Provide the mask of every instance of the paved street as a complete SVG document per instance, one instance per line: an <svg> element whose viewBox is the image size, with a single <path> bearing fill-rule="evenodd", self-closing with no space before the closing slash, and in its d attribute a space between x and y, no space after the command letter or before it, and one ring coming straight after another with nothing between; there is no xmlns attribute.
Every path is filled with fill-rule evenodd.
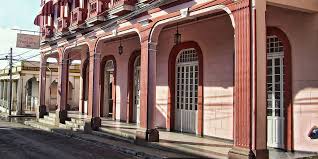
<svg viewBox="0 0 318 159"><path fill-rule="evenodd" d="M31 128L18 123L11 123L0 120L0 159L66 159L114 159L129 158L133 158L133 157L110 150L110 148L92 143L78 140L73 138L66 137L43 131L34 129Z"/></svg>

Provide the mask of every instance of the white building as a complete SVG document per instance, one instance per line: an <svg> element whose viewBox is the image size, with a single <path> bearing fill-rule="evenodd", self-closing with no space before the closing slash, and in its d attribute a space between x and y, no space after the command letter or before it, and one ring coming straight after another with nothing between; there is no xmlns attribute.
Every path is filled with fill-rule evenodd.
<svg viewBox="0 0 318 159"><path fill-rule="evenodd" d="M12 86L12 114L16 115L21 114L35 114L35 109L39 102L39 78L40 62L32 61L25 61L17 63L13 68L12 71L13 76L12 77L13 81ZM58 72L58 67L56 63L48 63L47 65L46 78L47 76L46 91L46 105L48 111L53 111L57 108L56 105L57 100ZM79 102L79 92L80 66L75 64L70 67L69 72L70 73L69 80L69 94L68 103L70 106L69 110L78 110ZM8 112L8 105L10 82L9 69L7 68L0 71L0 112Z"/></svg>

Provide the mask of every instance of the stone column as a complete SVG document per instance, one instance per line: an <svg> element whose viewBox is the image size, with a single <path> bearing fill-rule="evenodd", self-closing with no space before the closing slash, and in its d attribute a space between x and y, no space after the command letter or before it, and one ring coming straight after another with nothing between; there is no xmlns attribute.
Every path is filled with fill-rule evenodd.
<svg viewBox="0 0 318 159"><path fill-rule="evenodd" d="M143 111L140 111L140 127L137 131L136 135L137 140L158 141L159 139L159 133L154 128L154 112L156 104L156 51L157 53L156 47L156 43L150 42L148 38L150 33L150 29L142 32L141 35L145 35L141 39L141 64L140 87L140 109Z"/></svg>
<svg viewBox="0 0 318 159"><path fill-rule="evenodd" d="M67 116L67 112L66 108L67 104L67 99L68 81L68 65L69 61L67 56L65 56L65 54L62 48L59 48L58 51L59 55L58 78L58 89L57 100L58 106L57 113L56 111L57 117L56 124L61 123L66 123L64 122L68 119Z"/></svg>
<svg viewBox="0 0 318 159"><path fill-rule="evenodd" d="M6 91L7 95L6 93L6 98L8 111L9 111L9 107L10 93L10 81L9 79L6 83L6 87L7 85L6 89L7 87ZM12 111L12 106L11 109Z"/></svg>
<svg viewBox="0 0 318 159"><path fill-rule="evenodd" d="M23 111L22 107L22 103L23 91L23 86L22 86L23 84L21 76L19 80L18 79L17 94L17 115L22 115L22 109Z"/></svg>
<svg viewBox="0 0 318 159"><path fill-rule="evenodd" d="M0 107L3 107L3 96L4 84L3 80L0 80Z"/></svg>
<svg viewBox="0 0 318 159"><path fill-rule="evenodd" d="M12 110L15 111L17 110L17 80L13 80L12 83Z"/></svg>
<svg viewBox="0 0 318 159"><path fill-rule="evenodd" d="M266 64L265 39L255 39L256 35L255 30L262 28L260 33L257 37L265 38L265 29L264 31L265 23L265 9L263 14L258 14L264 19L255 19L255 10L251 13L251 8L255 9L254 4L251 4L249 0L243 0L240 2L236 3L234 8L232 9L235 23L235 58L234 95L234 146L229 153L229 158L249 158L268 159L268 153L266 143L266 105L265 101L266 97L266 92L264 80L266 79ZM258 22L256 26L256 21L260 22L261 28ZM256 2L260 4L262 0ZM267 3L263 3L264 7ZM265 57L265 62L264 59L258 60Z"/></svg>
<svg viewBox="0 0 318 159"><path fill-rule="evenodd" d="M92 42L89 47L90 57L94 57L89 59L90 66L89 69L89 81L93 81L89 83L89 92L88 101L89 105L88 106L89 110L88 113L92 115L91 124L92 129L95 130L99 130L97 129L101 126L100 111L100 70L101 56L100 52L97 52L95 46L95 42ZM90 112L91 109L91 114Z"/></svg>
<svg viewBox="0 0 318 159"><path fill-rule="evenodd" d="M3 86L3 80L0 80L0 100L2 100L3 96L3 91L4 87Z"/></svg>
<svg viewBox="0 0 318 159"><path fill-rule="evenodd" d="M7 91L8 83L5 79L4 81L4 87L3 94L3 98L6 102L7 98L8 90Z"/></svg>
<svg viewBox="0 0 318 159"><path fill-rule="evenodd" d="M39 107L37 113L37 117L39 118L43 118L47 113L45 102L46 90L46 62L47 60L44 54L45 53L41 53L40 67L39 78L39 95L40 105L35 107Z"/></svg>
<svg viewBox="0 0 318 159"><path fill-rule="evenodd" d="M3 107L6 108L7 111L8 105L8 83L5 79L4 81L4 85L3 94L3 100L4 104L3 102Z"/></svg>

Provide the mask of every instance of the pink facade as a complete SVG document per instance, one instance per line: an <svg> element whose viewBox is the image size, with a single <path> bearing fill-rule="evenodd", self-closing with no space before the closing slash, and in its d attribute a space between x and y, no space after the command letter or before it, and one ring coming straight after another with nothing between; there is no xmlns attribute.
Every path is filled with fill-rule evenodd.
<svg viewBox="0 0 318 159"><path fill-rule="evenodd" d="M81 60L82 64L80 98L81 102L80 111L92 118L91 123L93 129L99 129L103 109L110 109L104 106L106 100L113 100L112 119L130 123L134 119L139 128L136 135L137 139L147 139L148 130L162 128L172 131L184 131L173 122L183 121L183 117L178 116L177 111L187 112L189 129L191 133L205 137L212 137L234 141L234 147L229 153L230 158L248 157L253 154L259 158L268 158L268 146L285 150L312 151L312 147L318 148L318 141L307 137L312 126L318 125L318 80L316 59L318 59L317 48L318 39L316 35L318 23L317 11L305 5L283 2L241 0L237 1L209 1L205 0L166 2L170 5L156 6L156 2L144 1L140 2L154 7L140 14L129 8L136 5L134 1L125 1L121 3L98 1L80 1L88 4L81 7L77 5L76 0L72 4L62 0L58 3L44 4L55 6L72 6L72 16L62 16L53 18L55 14L48 9L36 18L36 23L48 31L43 36L42 55L42 64L48 57L58 55L60 64L59 69L60 81L58 98L59 106L58 112L62 123L66 112L67 83L62 83L68 79L68 60ZM177 59L182 53L194 59L179 65L185 68L192 68L196 84L191 85L195 98L189 95L185 98L188 103L177 99L176 86L181 79L177 83ZM105 83L106 59L114 62L112 70L114 88L105 90L110 83ZM108 21L105 13L120 17L130 12L137 13L131 18L117 20L115 24ZM272 81L268 80L270 66L284 70L269 75L273 77L279 76L279 80ZM280 143L271 144L268 135L270 131L277 132ZM268 122L278 120L283 126L270 127ZM273 57L282 61L269 66L268 59ZM266 40L266 31L275 41L272 46ZM269 90L284 89L277 99L275 91L272 95ZM266 47L282 47L278 50L266 53ZM52 25L46 18L51 16L53 22L58 22L57 26ZM140 63L137 67L135 60L140 53ZM178 105L180 101L186 103L184 108ZM83 16L74 19L76 12ZM183 53L187 49L193 49L191 53ZM121 10L116 10L117 5L123 5ZM58 37L53 36L52 31L59 33ZM274 115L269 115L269 109L274 111ZM275 100L274 106L269 104L271 100ZM108 91L109 97L102 96ZM42 86L46 78L41 78ZM182 40L178 41L178 32ZM67 23L70 19L72 24Z"/></svg>

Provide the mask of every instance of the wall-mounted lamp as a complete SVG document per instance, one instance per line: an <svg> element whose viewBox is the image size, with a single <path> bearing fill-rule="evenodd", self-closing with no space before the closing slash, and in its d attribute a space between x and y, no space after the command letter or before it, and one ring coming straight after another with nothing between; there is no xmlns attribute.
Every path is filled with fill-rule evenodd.
<svg viewBox="0 0 318 159"><path fill-rule="evenodd" d="M120 56L121 54L122 56L123 52L122 39L120 37L120 44L118 48L118 52Z"/></svg>
<svg viewBox="0 0 318 159"><path fill-rule="evenodd" d="M181 34L179 32L178 25L179 25L177 22L177 28L174 39L175 45L177 45L181 43Z"/></svg>

